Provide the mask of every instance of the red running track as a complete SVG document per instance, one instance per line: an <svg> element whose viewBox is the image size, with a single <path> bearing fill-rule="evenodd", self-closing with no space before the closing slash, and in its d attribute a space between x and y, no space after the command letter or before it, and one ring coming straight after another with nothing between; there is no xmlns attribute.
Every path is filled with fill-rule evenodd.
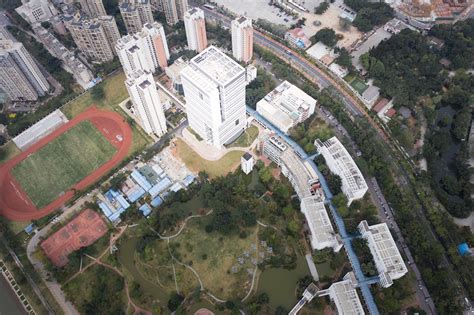
<svg viewBox="0 0 474 315"><path fill-rule="evenodd" d="M130 127L123 117L117 113L109 111L102 111L93 106L91 107L34 144L25 151L9 160L0 166L0 214L11 220L22 221L35 220L49 214L62 206L74 196L74 191L84 189L93 184L114 167L118 165L127 155L132 143L132 131ZM114 156L109 160L83 179L77 183L51 203L41 209L37 209L21 186L11 173L11 169L30 155L40 149L63 133L85 120L91 121L117 150Z"/></svg>

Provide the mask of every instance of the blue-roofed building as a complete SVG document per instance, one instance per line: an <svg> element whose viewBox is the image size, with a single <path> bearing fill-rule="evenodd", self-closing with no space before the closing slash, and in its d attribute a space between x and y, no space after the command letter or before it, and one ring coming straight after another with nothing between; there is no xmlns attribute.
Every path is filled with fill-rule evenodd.
<svg viewBox="0 0 474 315"><path fill-rule="evenodd" d="M118 221L120 214L130 207L130 204L121 193L113 189L111 189L104 194L105 200L97 202L104 215L112 222Z"/></svg>
<svg viewBox="0 0 474 315"><path fill-rule="evenodd" d="M458 246L458 252L459 252L461 256L467 256L471 255L471 251L467 243L463 243L459 245Z"/></svg>
<svg viewBox="0 0 474 315"><path fill-rule="evenodd" d="M143 216L148 217L152 211L151 206L146 203L144 204L140 207L139 206L139 211L142 212Z"/></svg>
<svg viewBox="0 0 474 315"><path fill-rule="evenodd" d="M139 185L147 192L152 188L152 184L137 170L133 170L135 171L132 171L131 176L135 182Z"/></svg>
<svg viewBox="0 0 474 315"><path fill-rule="evenodd" d="M156 196L151 202L151 206L155 208L159 206L163 203L163 199L158 196Z"/></svg>
<svg viewBox="0 0 474 315"><path fill-rule="evenodd" d="M25 226L24 230L29 236L32 232L33 234L33 232L36 227L34 224L35 223L33 223L29 224L26 228Z"/></svg>
<svg viewBox="0 0 474 315"><path fill-rule="evenodd" d="M189 175L187 176L183 179L183 183L185 187L187 187L193 183L195 179L195 176L193 175Z"/></svg>
<svg viewBox="0 0 474 315"><path fill-rule="evenodd" d="M127 178L127 180L122 184L121 189L123 193L131 203L135 202L141 198L146 194L146 192L141 186L134 182L131 178Z"/></svg>
<svg viewBox="0 0 474 315"><path fill-rule="evenodd" d="M155 185L148 191L152 198L156 197L157 195L161 193L172 184L172 181L167 177L165 177L159 182Z"/></svg>

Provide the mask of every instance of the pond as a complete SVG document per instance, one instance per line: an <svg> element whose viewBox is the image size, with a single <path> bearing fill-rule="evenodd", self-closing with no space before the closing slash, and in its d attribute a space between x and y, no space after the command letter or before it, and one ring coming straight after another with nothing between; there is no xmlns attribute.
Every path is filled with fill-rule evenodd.
<svg viewBox="0 0 474 315"><path fill-rule="evenodd" d="M264 270L259 279L257 294L264 292L268 294L270 300L269 302L273 309L279 306L283 306L285 309L290 310L296 304L297 300L295 293L295 288L296 290L298 280L303 277L310 274L310 272L306 262L305 257L298 253L297 258L297 265L295 269L289 270L282 268L269 268Z"/></svg>
<svg viewBox="0 0 474 315"><path fill-rule="evenodd" d="M22 314L26 314L15 294L11 289L9 285L0 273L0 314L17 315Z"/></svg>

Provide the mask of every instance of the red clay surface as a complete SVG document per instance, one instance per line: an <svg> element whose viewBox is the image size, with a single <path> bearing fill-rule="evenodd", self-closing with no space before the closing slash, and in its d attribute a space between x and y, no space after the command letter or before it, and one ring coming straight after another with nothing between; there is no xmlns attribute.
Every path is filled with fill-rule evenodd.
<svg viewBox="0 0 474 315"><path fill-rule="evenodd" d="M130 127L123 117L117 113L109 111L102 111L93 106L91 107L34 144L20 154L9 160L0 166L0 214L11 220L20 221L36 220L52 212L60 207L73 197L75 190L81 190L86 188L98 180L105 174L122 161L127 155L132 143L132 131ZM76 184L50 204L40 209L36 208L20 185L11 173L11 169L30 155L35 152L60 135L84 120L90 120L101 132L106 137L109 142L117 148L116 154L108 161L95 170Z"/></svg>
<svg viewBox="0 0 474 315"><path fill-rule="evenodd" d="M70 222L48 238L40 245L48 258L58 267L62 267L69 262L68 257L69 254L83 247L86 247L92 244L106 233L108 228L103 219L95 212L89 209L86 209Z"/></svg>

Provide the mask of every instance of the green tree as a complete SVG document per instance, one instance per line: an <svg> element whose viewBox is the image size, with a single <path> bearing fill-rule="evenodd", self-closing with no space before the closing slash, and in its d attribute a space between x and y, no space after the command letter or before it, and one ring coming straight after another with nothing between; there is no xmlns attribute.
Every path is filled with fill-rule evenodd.
<svg viewBox="0 0 474 315"><path fill-rule="evenodd" d="M270 169L267 167L265 167L259 170L259 177L262 182L266 184L270 182L272 179L272 175Z"/></svg>
<svg viewBox="0 0 474 315"><path fill-rule="evenodd" d="M329 7L329 3L325 1L323 2L321 2L316 8L315 6L314 12L315 14L320 15L326 12Z"/></svg>
<svg viewBox="0 0 474 315"><path fill-rule="evenodd" d="M94 100L102 100L105 96L104 86L103 84L99 84L92 88L91 95Z"/></svg>
<svg viewBox="0 0 474 315"><path fill-rule="evenodd" d="M324 28L320 30L315 34L315 35L310 38L313 43L320 42L330 47L334 47L337 43L338 39L334 30L330 28Z"/></svg>

